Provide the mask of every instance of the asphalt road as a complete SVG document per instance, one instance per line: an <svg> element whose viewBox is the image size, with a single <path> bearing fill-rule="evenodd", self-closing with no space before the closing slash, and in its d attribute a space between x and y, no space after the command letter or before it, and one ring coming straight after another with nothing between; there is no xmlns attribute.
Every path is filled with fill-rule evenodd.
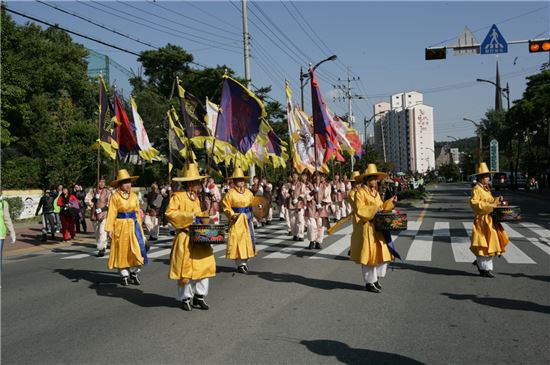
<svg viewBox="0 0 550 365"><path fill-rule="evenodd" d="M307 241L294 246L279 223L259 230L261 253L249 263L250 275L235 274L232 262L219 257L224 251L216 252L218 273L211 281L208 311L183 312L174 298L176 283L168 279L168 243L160 243L149 252L156 253L142 273L143 286L120 287L117 272L107 270L106 260L93 257L93 246L83 244L37 255L14 257L5 260L2 287L2 364L307 364L330 363L361 364L545 364L549 363L550 275L550 203L518 193L508 193L508 199L522 207L525 219L522 224L510 224L513 248L495 262L496 279L479 278L467 254L468 226L473 216L467 204L469 186L448 184L431 188L432 203L402 208L409 214L409 230L397 236L396 245L405 261L393 263L382 281L383 292L379 294L365 293L359 266L347 260L350 228L344 228L328 239L322 252L306 250Z"/></svg>

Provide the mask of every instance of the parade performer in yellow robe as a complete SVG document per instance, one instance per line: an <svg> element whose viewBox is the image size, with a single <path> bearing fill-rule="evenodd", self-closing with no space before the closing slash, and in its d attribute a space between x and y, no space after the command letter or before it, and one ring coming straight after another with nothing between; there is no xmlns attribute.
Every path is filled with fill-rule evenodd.
<svg viewBox="0 0 550 365"><path fill-rule="evenodd" d="M247 178L240 167L236 167L231 178L235 186L227 192L222 202L223 207L223 211L229 220L229 227L226 257L235 261L237 268L237 272L244 274L248 273L248 268L247 263L248 259L255 256L255 240L252 219L252 215L251 204L253 196L252 192L245 187L245 180Z"/></svg>
<svg viewBox="0 0 550 365"><path fill-rule="evenodd" d="M171 180L185 183L184 191L175 192L171 197L165 214L169 221L177 231L172 246L170 257L169 279L177 280L177 294L176 299L182 302L182 309L189 311L194 307L208 311L209 307L205 300L209 290L209 278L216 275L216 265L212 247L208 244L191 244L188 229L190 225L201 223L201 218L205 220L208 216L208 211L202 212L199 198L199 194L202 188L201 180L208 176L200 176L197 165L193 163L185 167L182 177L176 177Z"/></svg>
<svg viewBox="0 0 550 365"><path fill-rule="evenodd" d="M105 229L111 241L110 254L108 264L109 269L118 269L121 276L121 284L126 287L130 283L137 285L141 284L138 274L141 266L147 264L147 259L146 248L142 226L139 201L137 195L131 191L132 181L136 180L139 176L130 176L127 170L122 169L117 172L117 178L109 184L116 189L110 198L109 207Z"/></svg>
<svg viewBox="0 0 550 365"><path fill-rule="evenodd" d="M470 249L477 258L473 263L478 269L481 276L492 278L495 276L493 272L493 260L494 256L500 255L505 252L505 247L509 241L508 237L502 226L499 222L493 221L492 213L494 208L498 206L503 199L502 196L495 198L491 194L489 185L492 171L488 170L486 163L482 163L478 166L476 175L478 182L473 188L470 199L470 205L475 214L472 232Z"/></svg>
<svg viewBox="0 0 550 365"><path fill-rule="evenodd" d="M378 172L375 164L369 164L367 169L364 174L358 176L355 180L364 182L365 186L358 188L354 196L350 201L353 209L353 228L351 240L351 246L350 259L359 264L361 264L363 277L366 283L366 290L370 292L379 293L382 288L379 282L379 278L385 276L388 262L392 261L393 257L383 233L375 230L373 219L376 213L383 210L392 210L397 199L396 196L383 203L378 191L378 181L384 178L386 174L382 172Z"/></svg>

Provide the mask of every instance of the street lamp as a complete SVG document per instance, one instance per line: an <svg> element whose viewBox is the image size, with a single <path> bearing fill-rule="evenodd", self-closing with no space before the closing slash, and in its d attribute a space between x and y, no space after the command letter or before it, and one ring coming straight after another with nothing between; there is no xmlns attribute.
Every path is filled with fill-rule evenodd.
<svg viewBox="0 0 550 365"><path fill-rule="evenodd" d="M301 66L300 71L300 79L301 99L301 105L302 111L304 108L304 88L310 76L309 73L303 73L303 70ZM337 59L337 55L333 55L331 56L326 58L319 62L314 66L313 67L313 71L323 63L329 61L334 61Z"/></svg>
<svg viewBox="0 0 550 365"><path fill-rule="evenodd" d="M475 122L472 120L467 118L463 118L464 121L468 121L472 123L477 129L477 131L479 138L480 145L479 148L479 163L483 162L482 161L482 147L483 149L482 140L482 135L481 126L480 124Z"/></svg>
<svg viewBox="0 0 550 365"><path fill-rule="evenodd" d="M387 111L382 111L375 114L371 117L368 120L365 115L364 122L364 136L365 148L366 150L367 142L367 129L369 125L376 116L387 113Z"/></svg>
<svg viewBox="0 0 550 365"><path fill-rule="evenodd" d="M450 138L454 140L454 141L458 141L459 140L455 137L451 136L447 136L445 137Z"/></svg>
<svg viewBox="0 0 550 365"><path fill-rule="evenodd" d="M510 105L509 92L510 92L508 83L507 81L506 88L502 88L499 86L494 82L489 80L477 78L476 81L479 82L486 82L491 84L495 86L497 89L500 95L502 95L506 98L508 110L510 109ZM502 93L505 92L506 94Z"/></svg>

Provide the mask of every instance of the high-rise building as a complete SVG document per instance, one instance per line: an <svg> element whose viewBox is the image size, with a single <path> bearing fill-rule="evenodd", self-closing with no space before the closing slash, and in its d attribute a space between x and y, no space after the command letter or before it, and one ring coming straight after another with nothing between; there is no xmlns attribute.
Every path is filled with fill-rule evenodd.
<svg viewBox="0 0 550 365"><path fill-rule="evenodd" d="M393 163L397 171L405 172L409 171L422 173L435 168L434 136L433 121L433 108L423 104L423 94L413 91L392 95L390 103L382 102L374 105L375 122L374 127L375 146L378 153L385 161Z"/></svg>

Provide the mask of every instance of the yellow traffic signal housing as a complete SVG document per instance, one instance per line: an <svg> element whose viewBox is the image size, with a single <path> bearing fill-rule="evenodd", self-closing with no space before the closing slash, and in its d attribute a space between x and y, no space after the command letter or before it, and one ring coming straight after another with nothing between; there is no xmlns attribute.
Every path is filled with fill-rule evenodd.
<svg viewBox="0 0 550 365"><path fill-rule="evenodd" d="M425 51L425 60L431 60L446 59L446 47L439 47L437 48L426 48Z"/></svg>
<svg viewBox="0 0 550 365"><path fill-rule="evenodd" d="M529 43L529 52L532 53L546 52L550 52L550 39L541 39L537 40L530 40Z"/></svg>

